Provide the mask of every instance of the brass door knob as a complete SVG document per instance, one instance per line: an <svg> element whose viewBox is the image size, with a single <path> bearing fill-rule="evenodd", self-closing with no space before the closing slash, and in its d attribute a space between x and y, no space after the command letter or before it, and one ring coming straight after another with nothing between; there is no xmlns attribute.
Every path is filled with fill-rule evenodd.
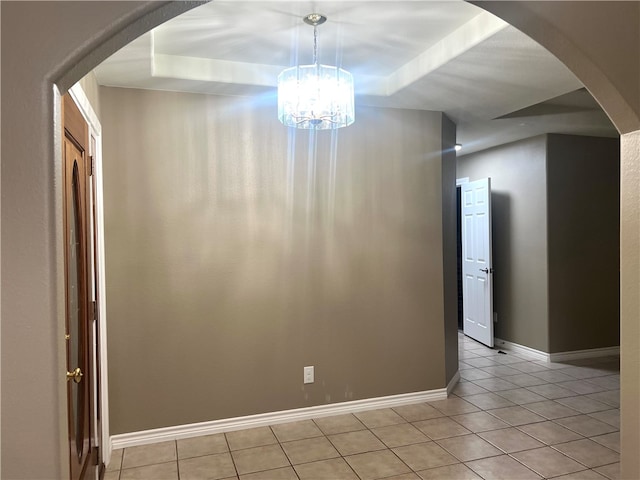
<svg viewBox="0 0 640 480"><path fill-rule="evenodd" d="M75 383L80 383L82 379L83 374L80 368L78 367L71 372L67 372L66 375L67 381L71 380L72 378Z"/></svg>

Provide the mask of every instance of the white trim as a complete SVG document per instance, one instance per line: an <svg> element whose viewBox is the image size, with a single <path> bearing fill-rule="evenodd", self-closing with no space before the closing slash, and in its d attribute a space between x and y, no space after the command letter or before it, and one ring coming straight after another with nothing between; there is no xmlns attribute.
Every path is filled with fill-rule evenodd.
<svg viewBox="0 0 640 480"><path fill-rule="evenodd" d="M464 184L469 183L469 177L463 177L465 178L460 178L456 179L456 186L459 186Z"/></svg>
<svg viewBox="0 0 640 480"><path fill-rule="evenodd" d="M610 347L572 351L553 353L549 354L550 360L552 362L563 362L573 360L611 356L620 356L620 349L619 345L614 347Z"/></svg>
<svg viewBox="0 0 640 480"><path fill-rule="evenodd" d="M446 388L352 401L274 412L175 426L115 435L111 437L112 448L116 449L200 436L232 431L329 416L359 412L365 410L377 409L431 401L447 399L447 388Z"/></svg>
<svg viewBox="0 0 640 480"><path fill-rule="evenodd" d="M458 369L446 387L447 395L447 396L451 395L452 392L458 383L460 379L460 373Z"/></svg>
<svg viewBox="0 0 640 480"><path fill-rule="evenodd" d="M101 301L98 305L100 322L98 322L100 345L100 363L102 370L100 386L101 425L102 429L100 443L101 460L105 465L109 463L111 456L111 441L109 433L109 406L107 372L108 365L107 361L106 300L105 259L104 230L104 218L102 160L101 124L93 108L80 83L76 83L69 89L69 93L87 122L95 140L94 165L95 169L94 173L96 188L95 196L96 200L95 210L96 214L95 223L97 243L94 247L97 254L97 263L95 267L98 273L96 287L97 293Z"/></svg>
<svg viewBox="0 0 640 480"><path fill-rule="evenodd" d="M69 89L69 93L87 122L94 131L97 136L101 136L101 125L97 116L91 105L89 100L82 88L80 83L76 83Z"/></svg>
<svg viewBox="0 0 640 480"><path fill-rule="evenodd" d="M549 354L526 346L504 340L497 338L495 338L494 344L496 348L499 347L502 349L512 351L513 353L526 355L540 361L549 362Z"/></svg>
<svg viewBox="0 0 640 480"><path fill-rule="evenodd" d="M546 362L564 362L572 360L610 356L616 356L620 355L620 346L571 351L552 353L547 353L522 345L497 338L495 338L495 345L505 350L509 350L515 353L524 354L531 357L535 357L538 360Z"/></svg>
<svg viewBox="0 0 640 480"><path fill-rule="evenodd" d="M96 153L94 165L95 169L94 173L96 180L96 219L95 217L98 243L96 247L98 266L97 290L101 300L98 305L100 352L100 363L102 371L100 387L102 438L102 460L105 465L109 463L111 456L109 402L107 339L106 276L104 230L104 203L102 157L102 145L101 136L96 136Z"/></svg>

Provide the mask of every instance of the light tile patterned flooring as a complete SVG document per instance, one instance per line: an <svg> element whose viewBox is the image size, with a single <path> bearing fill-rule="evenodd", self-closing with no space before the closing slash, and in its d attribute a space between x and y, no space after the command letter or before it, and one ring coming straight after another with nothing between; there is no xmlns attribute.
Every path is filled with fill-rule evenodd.
<svg viewBox="0 0 640 480"><path fill-rule="evenodd" d="M507 480L549 478L587 480L619 478L619 357L609 357L562 363L543 363L521 355L490 349L460 334L459 339L461 380L451 396L445 400L322 418L209 436L116 450L107 469L105 480L198 480L238 479L242 480L319 479L336 480L503 479Z"/></svg>

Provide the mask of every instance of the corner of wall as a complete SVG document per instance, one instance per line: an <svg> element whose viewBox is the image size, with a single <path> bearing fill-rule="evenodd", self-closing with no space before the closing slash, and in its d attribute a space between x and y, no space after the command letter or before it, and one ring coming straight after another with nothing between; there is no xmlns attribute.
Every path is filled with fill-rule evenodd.
<svg viewBox="0 0 640 480"><path fill-rule="evenodd" d="M546 157L547 235L547 252L549 353L559 353L615 347L619 345L619 307L620 209L620 192L619 145L615 138L554 134L548 136Z"/></svg>
<svg viewBox="0 0 640 480"><path fill-rule="evenodd" d="M456 221L456 153L454 148L456 141L456 125L443 112L442 117L442 201L443 269L443 282L445 361L445 374L447 384L453 380L458 370L457 308L458 287L457 282Z"/></svg>
<svg viewBox="0 0 640 480"><path fill-rule="evenodd" d="M621 429L622 460L621 469L621 478L640 478L640 458L637 454L640 446L640 349L638 343L640 336L640 294L640 130L621 136L622 169L621 191L622 195L620 235L621 255L625 260L620 267L622 285L621 294L621 349L623 353L621 357L621 387L620 396L624 422Z"/></svg>
<svg viewBox="0 0 640 480"><path fill-rule="evenodd" d="M549 228L549 208L550 204L549 193L549 164L548 164L550 149L550 143L552 143L554 138L554 134L543 134L544 148L544 156L543 160L544 166L544 184L545 210L544 214L546 247L544 260L546 280L546 301L544 305L546 326L546 336L543 351L549 353L551 350L551 317L549 301L551 293L550 289L549 256L549 245L550 241Z"/></svg>

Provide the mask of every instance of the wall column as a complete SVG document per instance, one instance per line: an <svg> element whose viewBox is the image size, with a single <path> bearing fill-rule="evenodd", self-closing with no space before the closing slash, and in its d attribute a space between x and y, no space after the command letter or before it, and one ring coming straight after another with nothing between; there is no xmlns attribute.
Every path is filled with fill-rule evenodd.
<svg viewBox="0 0 640 480"><path fill-rule="evenodd" d="M621 479L640 479L640 457L637 452L640 441L640 130L621 135L621 251L621 317L620 322L621 354L621 410L624 414L621 424Z"/></svg>

